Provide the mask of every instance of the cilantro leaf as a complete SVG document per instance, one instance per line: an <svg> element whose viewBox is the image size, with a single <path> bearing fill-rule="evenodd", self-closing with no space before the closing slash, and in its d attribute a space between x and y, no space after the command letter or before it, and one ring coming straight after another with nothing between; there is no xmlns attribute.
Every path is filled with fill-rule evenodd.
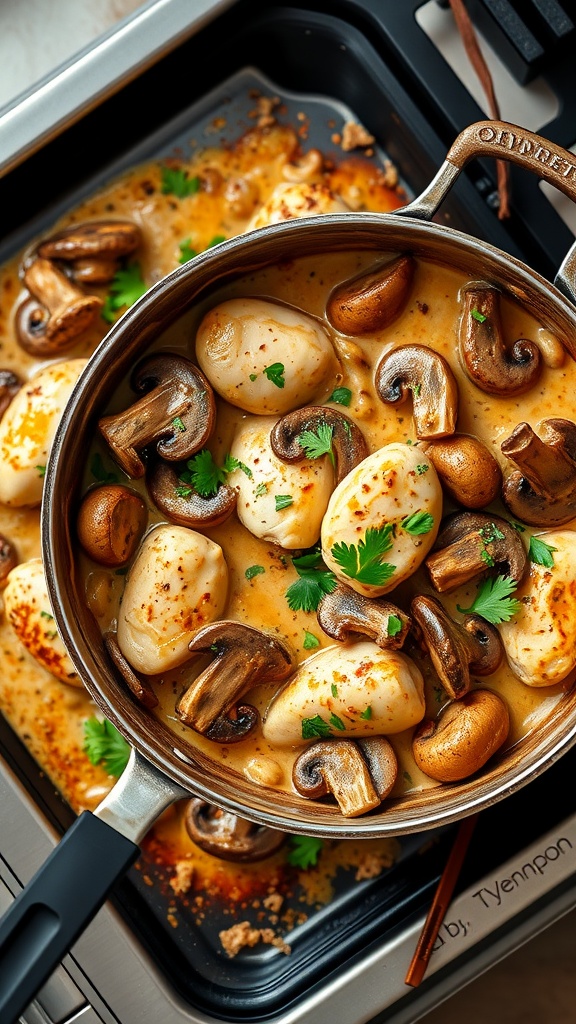
<svg viewBox="0 0 576 1024"><path fill-rule="evenodd" d="M499 575L492 578L487 578L479 585L476 597L469 608L462 608L457 604L458 611L464 614L473 613L479 614L490 622L496 625L509 620L521 610L521 601L510 597L517 585L514 580L506 576Z"/></svg>
<svg viewBox="0 0 576 1024"><path fill-rule="evenodd" d="M385 584L392 576L396 568L393 564L382 561L383 555L391 549L392 545L391 535L392 527L389 523L382 528L368 528L364 539L359 540L358 545L339 542L332 547L331 552L335 560L349 578L357 580L362 583L380 586Z"/></svg>
<svg viewBox="0 0 576 1024"><path fill-rule="evenodd" d="M320 423L316 432L309 430L303 431L297 438L299 444L304 450L306 457L310 459L315 459L327 454L331 461L333 466L335 466L335 457L332 445L333 439L333 427L326 423Z"/></svg>
<svg viewBox="0 0 576 1024"><path fill-rule="evenodd" d="M316 550L292 559L292 563L300 578L290 585L285 594L289 607L293 611L301 610L307 612L316 611L324 594L332 593L338 584L335 575L327 569L322 560L321 552Z"/></svg>
<svg viewBox="0 0 576 1024"><path fill-rule="evenodd" d="M547 568L552 568L554 564L553 552L558 550L539 538L531 535L528 554L531 561Z"/></svg>
<svg viewBox="0 0 576 1024"><path fill-rule="evenodd" d="M328 399L329 402L333 402L347 407L350 406L352 397L352 391L346 387L339 387L334 390Z"/></svg>
<svg viewBox="0 0 576 1024"><path fill-rule="evenodd" d="M198 176L190 178L187 171L182 168L175 168L164 166L161 169L161 190L162 194L171 194L181 199L185 198L198 192L200 185L200 180Z"/></svg>
<svg viewBox="0 0 576 1024"><path fill-rule="evenodd" d="M316 636L312 633L305 629L304 633L303 648L306 650L310 650L319 647L320 642Z"/></svg>
<svg viewBox="0 0 576 1024"><path fill-rule="evenodd" d="M232 472L236 469L240 469L249 479L253 478L252 470L244 463L239 460L235 457L229 454L226 454L223 465L223 472L227 474Z"/></svg>
<svg viewBox="0 0 576 1024"><path fill-rule="evenodd" d="M130 746L108 719L100 720L95 717L91 717L84 722L84 744L83 749L92 765L98 765L102 763L108 774L119 777L127 764L130 753Z"/></svg>
<svg viewBox="0 0 576 1024"><path fill-rule="evenodd" d="M400 633L402 630L402 621L400 617L394 614L388 615L387 628L387 632L388 636L393 637Z"/></svg>
<svg viewBox="0 0 576 1024"><path fill-rule="evenodd" d="M245 579L250 580L260 574L265 573L265 567L256 564L249 567L245 570Z"/></svg>
<svg viewBox="0 0 576 1024"><path fill-rule="evenodd" d="M323 839L311 837L295 835L289 837L289 849L286 856L287 861L291 866L303 869L315 866L317 862L324 843Z"/></svg>
<svg viewBox="0 0 576 1024"><path fill-rule="evenodd" d="M333 728L335 728L340 731L345 731L346 727L342 719L334 713L331 713L329 721Z"/></svg>
<svg viewBox="0 0 576 1024"><path fill-rule="evenodd" d="M373 706L369 705L365 708L365 710L360 713L360 718L366 720L370 720L372 717L372 707Z"/></svg>
<svg viewBox="0 0 576 1024"><path fill-rule="evenodd" d="M310 718L303 719L301 725L303 739L309 739L317 737L326 737L331 735L330 725L318 714Z"/></svg>
<svg viewBox="0 0 576 1024"><path fill-rule="evenodd" d="M185 484L191 484L195 491L203 497L210 497L216 494L220 484L225 482L226 476L225 472L217 466L209 449L203 449L187 462L187 470L180 474L180 480Z"/></svg>
<svg viewBox="0 0 576 1024"><path fill-rule="evenodd" d="M434 517L429 513L420 511L404 518L401 523L401 528L412 535L422 535L430 532L434 525Z"/></svg>
<svg viewBox="0 0 576 1024"><path fill-rule="evenodd" d="M115 314L124 307L128 307L134 304L147 290L147 286L143 279L140 264L136 262L127 267L117 271L113 278L101 312L102 317L109 323L113 323L115 319Z"/></svg>
<svg viewBox="0 0 576 1024"><path fill-rule="evenodd" d="M285 387L285 380L284 378L285 368L284 364L278 362L264 368L263 372L268 379L279 388L281 389Z"/></svg>

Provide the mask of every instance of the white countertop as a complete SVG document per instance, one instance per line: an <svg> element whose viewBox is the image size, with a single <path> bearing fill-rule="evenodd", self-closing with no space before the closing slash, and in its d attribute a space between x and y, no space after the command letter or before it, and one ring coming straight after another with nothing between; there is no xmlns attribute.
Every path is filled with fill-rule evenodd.
<svg viewBox="0 0 576 1024"><path fill-rule="evenodd" d="M576 1019L576 975L573 950L576 931L576 911L573 911L423 1018L424 1024L484 1024L491 1020L496 1024L573 1024ZM0 0L0 108L12 104L14 100L137 9L149 5L139 0ZM194 11L194 0L190 0L190 10Z"/></svg>

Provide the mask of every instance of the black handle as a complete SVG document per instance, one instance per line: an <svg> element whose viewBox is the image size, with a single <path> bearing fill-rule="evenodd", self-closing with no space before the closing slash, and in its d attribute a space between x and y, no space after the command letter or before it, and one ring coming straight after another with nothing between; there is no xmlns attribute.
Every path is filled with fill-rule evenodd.
<svg viewBox="0 0 576 1024"><path fill-rule="evenodd" d="M0 922L0 1021L4 1024L14 1024L82 931L104 902L111 888L138 857L139 847L90 812L83 812L70 829L28 885L16 899Z"/></svg>

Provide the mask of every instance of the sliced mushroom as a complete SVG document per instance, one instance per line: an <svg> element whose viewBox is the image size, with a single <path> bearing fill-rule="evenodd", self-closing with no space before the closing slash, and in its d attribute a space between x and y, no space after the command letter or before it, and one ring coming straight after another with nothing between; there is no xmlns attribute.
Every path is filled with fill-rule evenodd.
<svg viewBox="0 0 576 1024"><path fill-rule="evenodd" d="M509 728L509 713L505 702L492 691L477 689L465 695L462 699L447 706L436 720L427 720L420 725L415 734L412 746L413 755L417 765L428 776L442 782L454 782L468 777L479 771L507 739Z"/></svg>
<svg viewBox="0 0 576 1024"><path fill-rule="evenodd" d="M141 243L141 233L139 228L134 222L110 220L106 221L91 221L72 225L43 241L37 248L38 255L49 260L61 260L69 263L75 280L93 284L104 284L111 280L118 269L122 258L135 251Z"/></svg>
<svg viewBox="0 0 576 1024"><path fill-rule="evenodd" d="M143 499L125 486L113 484L96 487L89 490L82 500L77 517L77 536L84 550L98 564L114 567L122 566L130 559L136 550L146 527L148 518L147 508Z"/></svg>
<svg viewBox="0 0 576 1024"><path fill-rule="evenodd" d="M225 521L233 512L237 503L237 493L235 489L226 485L219 486L215 496L203 497L191 488L189 494L183 495L179 492L179 480L176 469L159 459L147 474L147 487L149 494L157 508L165 514L170 521L192 528L199 527L215 526Z"/></svg>
<svg viewBox="0 0 576 1024"><path fill-rule="evenodd" d="M188 646L192 653L215 653L212 663L192 682L175 709L180 720L215 742L229 743L241 741L254 730L258 722L258 711L250 705L236 705L240 698L257 683L286 680L292 671L293 665L291 653L277 638L239 622L223 620L200 629Z"/></svg>
<svg viewBox="0 0 576 1024"><path fill-rule="evenodd" d="M540 350L531 340L519 339L508 351L504 343L500 312L500 296L497 290L488 286L474 286L464 290L464 305L459 336L460 350L464 367L470 379L484 392L500 396L520 395L530 389L536 382L540 374L542 362Z"/></svg>
<svg viewBox="0 0 576 1024"><path fill-rule="evenodd" d="M479 615L473 614L466 615L461 625L454 621L435 597L419 595L411 602L411 613L418 627L420 636L443 686L451 698L458 699L469 691L471 683L470 674L485 676L495 672L503 660L504 652L498 629Z"/></svg>
<svg viewBox="0 0 576 1024"><path fill-rule="evenodd" d="M349 335L360 335L381 330L388 326L396 320L404 308L409 296L415 270L415 261L411 256L403 255L376 270L340 284L333 290L328 299L326 310L327 317L332 326L341 333Z"/></svg>
<svg viewBox="0 0 576 1024"><path fill-rule="evenodd" d="M148 680L141 678L132 668L124 656L118 644L116 632L108 631L103 636L105 645L111 659L134 697L148 709L152 709L158 705L158 699Z"/></svg>
<svg viewBox="0 0 576 1024"><path fill-rule="evenodd" d="M9 370L0 370L0 419L1 419L11 402L22 386L22 382L16 374Z"/></svg>
<svg viewBox="0 0 576 1024"><path fill-rule="evenodd" d="M544 419L539 426L540 436L526 423L520 423L501 445L501 450L518 468L505 479L502 497L513 516L528 524L536 526L551 526L564 524L576 516L576 424L568 419Z"/></svg>
<svg viewBox="0 0 576 1024"><path fill-rule="evenodd" d="M163 458L173 461L185 460L203 447L213 429L216 412L214 397L210 384L198 368L186 358L172 353L160 353L145 359L136 370L132 380L133 389L144 396L124 411L100 419L98 426L109 446L115 459L131 478L144 476L145 466L139 454L144 448L155 443L157 451Z"/></svg>
<svg viewBox="0 0 576 1024"><path fill-rule="evenodd" d="M324 595L318 607L317 616L320 626L327 635L345 643L357 633L371 638L381 648L398 649L402 647L410 626L410 618L394 604L385 600L365 597L343 583L339 583L332 593Z"/></svg>
<svg viewBox="0 0 576 1024"><path fill-rule="evenodd" d="M448 363L441 355L422 345L409 345L394 349L382 358L376 369L375 383L377 392L382 401L389 404L402 404L411 392L413 400L413 413L417 438L435 438L454 434L458 412L458 389L456 380Z"/></svg>
<svg viewBox="0 0 576 1024"><path fill-rule="evenodd" d="M84 294L52 261L37 257L24 272L24 284L32 296L23 300L16 312L15 319L16 332L20 345L29 353L39 356L53 356L69 348L97 319L103 304L102 299L96 296Z"/></svg>
<svg viewBox="0 0 576 1024"><path fill-rule="evenodd" d="M386 751L384 755L376 755L375 740L369 739L368 756L364 756L362 744L349 739L319 740L307 748L296 760L293 767L293 783L299 794L309 799L318 799L330 793L335 797L341 812L346 817L356 817L378 806L394 786L397 770L397 763L390 744L385 739ZM372 777L368 757L376 761L375 771L377 782Z"/></svg>
<svg viewBox="0 0 576 1024"><path fill-rule="evenodd" d="M259 861L277 852L286 840L286 834L278 830L250 822L231 812L197 798L192 798L187 805L184 820L186 829L192 841L204 851L223 860L246 863Z"/></svg>
<svg viewBox="0 0 576 1024"><path fill-rule="evenodd" d="M425 561L434 588L441 593L452 590L469 581L488 568L496 567L518 583L522 580L526 572L528 563L526 551L518 533L508 522L500 517L480 512L457 512L447 517L437 538L435 548Z"/></svg>
<svg viewBox="0 0 576 1024"><path fill-rule="evenodd" d="M6 585L9 572L19 563L18 555L14 544L5 535L0 534L0 589Z"/></svg>
<svg viewBox="0 0 576 1024"><path fill-rule="evenodd" d="M270 444L276 456L284 462L295 463L306 459L306 451L301 439L305 431L317 432L319 427L325 425L332 429L332 448L335 462L336 484L340 483L351 470L368 456L369 450L363 434L354 422L338 410L322 406L307 406L284 415L276 424L270 434Z"/></svg>
<svg viewBox="0 0 576 1024"><path fill-rule="evenodd" d="M478 438L463 434L455 434L450 437L435 439L420 446L433 464L440 478L444 491L457 502L467 508L474 509L484 508L497 498L500 492L502 483L502 473L496 458Z"/></svg>

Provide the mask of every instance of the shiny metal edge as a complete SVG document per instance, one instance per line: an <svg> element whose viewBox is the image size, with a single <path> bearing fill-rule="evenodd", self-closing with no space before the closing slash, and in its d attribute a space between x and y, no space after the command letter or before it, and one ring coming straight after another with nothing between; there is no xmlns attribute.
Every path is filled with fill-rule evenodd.
<svg viewBox="0 0 576 1024"><path fill-rule="evenodd" d="M223 11L232 6L234 0L152 0L95 41L94 45L84 49L30 89L16 97L13 103L0 109L0 178L81 117L180 43L194 34Z"/></svg>
<svg viewBox="0 0 576 1024"><path fill-rule="evenodd" d="M403 981L425 918L422 914L392 940L378 945L285 1012L268 1018L269 1024L332 1024L337 1019L362 1024L382 1018L391 1024L410 1024L576 906L576 880L562 891L558 887L574 878L574 862L565 843L576 849L576 815L571 816L458 896L452 903L445 919L445 940L432 956L427 980L439 972L439 983L409 990ZM106 1024L129 1024L136 1019L141 1024L212 1024L216 1018L188 1007L170 987L160 970L110 904L105 904L64 961L65 968ZM17 871L21 885L28 881L57 841L24 789L0 757L0 802L13 826L0 834L0 877L3 861ZM495 892L498 879L503 898L497 906L497 899L486 897L487 907L477 894L485 889ZM501 881L523 870L526 878L511 889ZM526 909L536 900L541 901L551 893L535 915L525 916ZM540 863L542 871L527 872L526 863ZM485 940L506 925L508 929L487 944ZM562 837L566 854L556 854Z"/></svg>

